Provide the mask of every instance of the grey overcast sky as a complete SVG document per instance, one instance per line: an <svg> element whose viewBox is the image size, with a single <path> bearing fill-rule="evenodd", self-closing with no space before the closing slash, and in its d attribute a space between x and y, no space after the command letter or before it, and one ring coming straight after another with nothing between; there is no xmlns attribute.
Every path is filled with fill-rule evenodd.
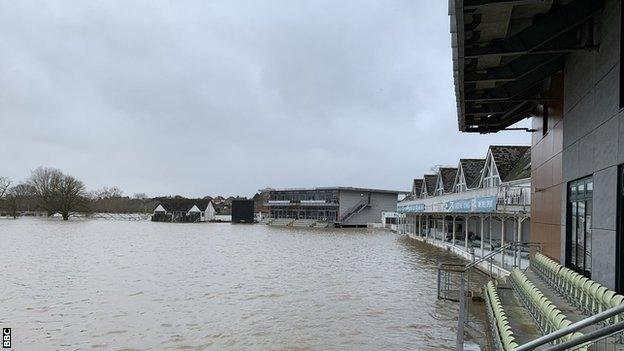
<svg viewBox="0 0 624 351"><path fill-rule="evenodd" d="M54 166L83 180L89 189L118 185L127 195L142 191L150 195L251 195L262 187L326 186L339 185L409 190L412 178L420 176L436 164L455 165L460 157L484 157L489 144L529 144L529 133L509 132L487 135L462 134L458 132L453 88L449 25L446 0L318 0L196 1L174 0L39 1L0 1L0 173L19 182L38 166Z"/></svg>

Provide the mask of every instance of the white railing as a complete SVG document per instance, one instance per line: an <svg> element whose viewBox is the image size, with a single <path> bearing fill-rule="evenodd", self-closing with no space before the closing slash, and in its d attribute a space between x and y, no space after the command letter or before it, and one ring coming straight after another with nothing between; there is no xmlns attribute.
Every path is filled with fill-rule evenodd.
<svg viewBox="0 0 624 351"><path fill-rule="evenodd" d="M514 185L504 184L497 187L481 188L467 190L463 192L451 193L423 198L404 200L398 203L399 212L403 208L410 208L406 212L438 213L445 212L483 212L478 210L483 207L486 212L494 211L494 207L496 207L495 211L506 212L529 211L531 202L531 189L530 184ZM491 201L492 206L470 206L469 202L479 202L483 200Z"/></svg>
<svg viewBox="0 0 624 351"><path fill-rule="evenodd" d="M511 205L526 206L530 206L531 202L531 190L530 186L500 186L498 191L497 202L500 205Z"/></svg>

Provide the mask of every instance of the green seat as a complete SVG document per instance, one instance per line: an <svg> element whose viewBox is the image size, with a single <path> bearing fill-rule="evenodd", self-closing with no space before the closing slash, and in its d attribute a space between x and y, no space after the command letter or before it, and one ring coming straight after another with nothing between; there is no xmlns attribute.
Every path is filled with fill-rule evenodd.
<svg viewBox="0 0 624 351"><path fill-rule="evenodd" d="M591 280L589 280L585 285L586 289L586 293L582 309L586 314L591 314L592 312L593 303L594 297L596 293L600 286L599 284Z"/></svg>
<svg viewBox="0 0 624 351"><path fill-rule="evenodd" d="M603 298L606 293L607 293L608 289L605 287L600 285L593 296L592 312L595 314L600 313L603 309Z"/></svg>

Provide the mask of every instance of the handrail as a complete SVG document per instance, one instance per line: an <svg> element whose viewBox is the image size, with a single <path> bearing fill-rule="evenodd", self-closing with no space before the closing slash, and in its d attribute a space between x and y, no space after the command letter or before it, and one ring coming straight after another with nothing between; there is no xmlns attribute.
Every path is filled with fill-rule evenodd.
<svg viewBox="0 0 624 351"><path fill-rule="evenodd" d="M624 312L624 304L616 306L572 324L566 327L556 331L533 340L518 347L513 351L526 351L533 350L538 347L560 338L566 335L580 330L586 327L597 323L616 315ZM610 326L620 326L621 328L615 331L624 330L624 322L623 322ZM581 338L577 338L570 341L570 342L574 342L583 338ZM584 339L593 333L589 333L583 336ZM595 337L607 335L608 334L601 334ZM593 339L585 340L584 342L596 339L592 338ZM570 346L574 346L582 344L582 341L581 343ZM564 350L558 348L555 350ZM612 334L614 331L610 329Z"/></svg>
<svg viewBox="0 0 624 351"><path fill-rule="evenodd" d="M500 247L484 256L479 258L474 261L464 265L465 269L466 270L492 258L508 249L515 247L536 247L541 248L541 245L539 243L531 242L519 242L513 241L515 242L509 242ZM459 264L453 263L439 263L439 269L442 266L456 266Z"/></svg>
<svg viewBox="0 0 624 351"><path fill-rule="evenodd" d="M359 210L363 209L364 208L370 204L370 198L363 198L357 203L353 206L347 211L345 213L341 218L341 221L345 221L347 220L354 214Z"/></svg>
<svg viewBox="0 0 624 351"><path fill-rule="evenodd" d="M602 328L583 335L579 337L563 343L554 346L545 350L548 351L559 351L568 350L573 347L581 345L585 343L598 340L602 338L619 332L624 330L624 321L616 324L607 326Z"/></svg>
<svg viewBox="0 0 624 351"><path fill-rule="evenodd" d="M515 243L513 242L506 244L502 246L482 257L470 263L466 264L448 263L444 262L439 264L437 268L442 268L442 266L450 266L454 267L457 266L461 266L463 271L465 271L470 268L501 253L502 252L506 249L510 247Z"/></svg>

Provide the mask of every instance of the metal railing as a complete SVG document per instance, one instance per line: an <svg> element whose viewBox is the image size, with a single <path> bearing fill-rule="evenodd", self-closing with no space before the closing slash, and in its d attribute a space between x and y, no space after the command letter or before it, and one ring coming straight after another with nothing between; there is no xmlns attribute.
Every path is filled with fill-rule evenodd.
<svg viewBox="0 0 624 351"><path fill-rule="evenodd" d="M354 215L360 212L361 212L361 210L370 205L370 197L366 197L362 199L348 210L345 213L341 218L340 222L344 222L348 220Z"/></svg>
<svg viewBox="0 0 624 351"><path fill-rule="evenodd" d="M560 344L552 346L546 349L548 351L573 350L585 348L589 346L596 345L601 341L605 341L605 345L601 345L600 350L608 350L611 345L615 351L617 342L621 344L621 340L612 340L613 342L607 343L608 339L624 331L624 322L603 326L600 324L604 321L614 316L624 313L624 304L622 304L586 318L561 329L533 340L518 347L513 351L527 351L534 350L541 346L551 343L567 335L574 333L591 326L597 325L601 325L599 329L586 333L582 336ZM623 349L621 347L616 349Z"/></svg>
<svg viewBox="0 0 624 351"><path fill-rule="evenodd" d="M466 264L442 262L438 266L437 298L440 299L459 302L459 311L457 329L456 350L463 350L464 332L465 326L472 323L474 319L471 319L474 314L469 312L471 305L466 297L471 297L480 292L483 284L479 281L478 277L486 277L490 280L494 275L494 262L499 255L503 255L503 261L505 252L512 251L512 265L521 268L522 262L520 253L529 251L533 249L538 252L542 250L540 243L526 242L510 242L479 258L473 258L472 262Z"/></svg>
<svg viewBox="0 0 624 351"><path fill-rule="evenodd" d="M499 187L497 197L497 204L503 206L507 205L520 206L530 206L531 202L531 190L530 186L509 186L503 185Z"/></svg>

